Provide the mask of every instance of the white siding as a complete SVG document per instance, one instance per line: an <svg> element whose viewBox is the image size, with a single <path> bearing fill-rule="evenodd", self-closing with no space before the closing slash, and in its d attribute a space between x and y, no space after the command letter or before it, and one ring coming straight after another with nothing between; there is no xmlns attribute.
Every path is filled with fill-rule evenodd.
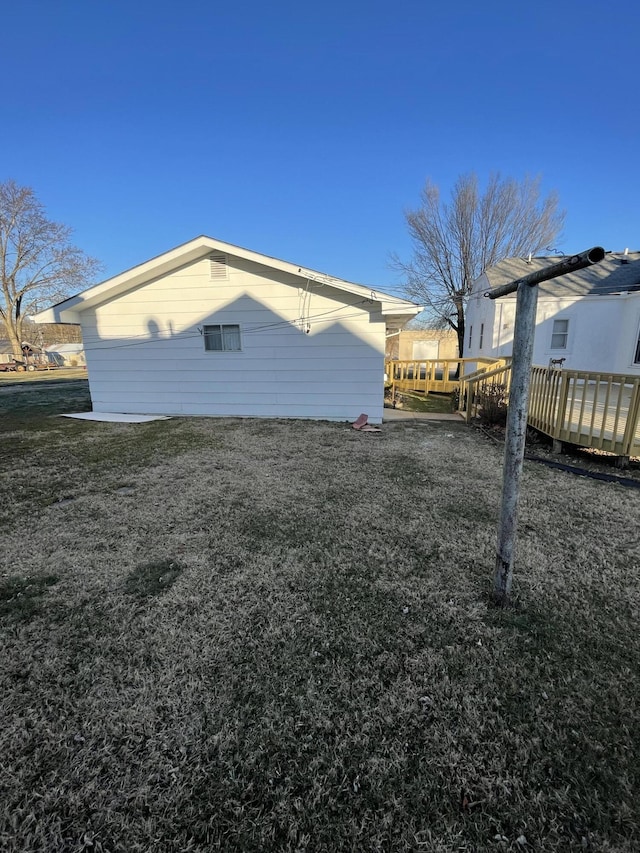
<svg viewBox="0 0 640 853"><path fill-rule="evenodd" d="M620 372L631 373L640 373L640 364L634 363L634 359L640 331L640 292L626 298L622 306L619 321L612 337L611 344L615 348L617 361L621 366Z"/></svg>
<svg viewBox="0 0 640 853"><path fill-rule="evenodd" d="M552 358L567 358L563 367L578 370L620 373L640 373L640 365L633 366L634 332L630 318L640 318L640 297L636 295L622 296L593 296L569 300L548 298L540 300L538 308L534 354L534 363L544 365ZM565 319L569 321L567 346L565 350L551 348L551 342L554 320Z"/></svg>
<svg viewBox="0 0 640 853"><path fill-rule="evenodd" d="M82 314L82 327L94 410L134 413L311 418L352 420L365 411L373 423L382 421L385 321L369 301L313 281L301 288L299 279L252 262L228 256L228 278L212 281L210 261L206 258L139 287ZM214 323L240 324L243 352L205 352L200 327ZM308 318L310 332L291 324L301 316Z"/></svg>
<svg viewBox="0 0 640 853"><path fill-rule="evenodd" d="M553 358L565 358L564 367L578 370L623 373L640 373L640 365L632 364L640 321L640 292L626 295L606 296L591 296L579 298L555 298L541 295L538 302L533 358L533 363L544 366ZM467 314L467 341L469 326L473 326L472 347L464 353L466 357L512 355L513 328L515 317L515 295L495 300L470 298ZM551 348L554 319L569 319L567 348L563 350ZM481 353L478 348L480 325L485 322L484 346Z"/></svg>

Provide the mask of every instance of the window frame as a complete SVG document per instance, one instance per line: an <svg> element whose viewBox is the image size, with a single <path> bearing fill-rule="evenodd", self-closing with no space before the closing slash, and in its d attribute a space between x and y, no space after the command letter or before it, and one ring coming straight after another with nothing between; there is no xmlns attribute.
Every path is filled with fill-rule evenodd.
<svg viewBox="0 0 640 853"><path fill-rule="evenodd" d="M560 317L558 318L554 318L552 322L552 326L550 344L550 350L568 350L570 323L570 317ZM556 331L556 323L562 323L566 324L564 332ZM563 336L565 342L561 345L554 344L554 338Z"/></svg>
<svg viewBox="0 0 640 853"><path fill-rule="evenodd" d="M479 351L483 349L484 329L484 324L483 321L480 325L479 344Z"/></svg>
<svg viewBox="0 0 640 853"><path fill-rule="evenodd" d="M240 324L224 323L209 323L202 326L202 332L205 352L218 353L238 353L243 351L242 342L242 332ZM229 348L225 347L225 340L224 329L232 329L237 330L237 335L239 343L239 348ZM213 330L217 330L220 337L221 347L219 348L207 345L211 340L210 335L214 334Z"/></svg>
<svg viewBox="0 0 640 853"><path fill-rule="evenodd" d="M635 366L638 365L640 366L640 322L637 328L636 342L635 346L635 350L632 364Z"/></svg>

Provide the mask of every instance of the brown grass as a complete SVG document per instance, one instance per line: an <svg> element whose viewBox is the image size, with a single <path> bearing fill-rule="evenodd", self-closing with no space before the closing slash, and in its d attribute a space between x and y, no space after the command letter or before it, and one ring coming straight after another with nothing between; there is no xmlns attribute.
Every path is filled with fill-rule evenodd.
<svg viewBox="0 0 640 853"><path fill-rule="evenodd" d="M86 368L72 367L67 368L57 368L32 371L0 371L0 387L4 387L45 382L54 382L59 383L64 380L87 380L87 372Z"/></svg>
<svg viewBox="0 0 640 853"><path fill-rule="evenodd" d="M526 464L515 585L518 607L502 612L489 606L500 484L501 450L492 441L458 423L386 424L382 434L358 434L345 424L193 419L126 425L69 421L47 413L82 404L82 388L62 390L33 407L4 404L0 484L1 601L0 848L9 851L403 851L564 850L633 851L640 848L638 802L640 633L638 492ZM30 606L10 608L11 593L29 589Z"/></svg>

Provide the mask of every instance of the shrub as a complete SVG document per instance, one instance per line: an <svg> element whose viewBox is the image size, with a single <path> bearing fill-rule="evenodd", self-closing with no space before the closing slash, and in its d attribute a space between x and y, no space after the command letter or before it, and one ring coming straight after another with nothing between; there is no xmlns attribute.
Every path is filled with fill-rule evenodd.
<svg viewBox="0 0 640 853"><path fill-rule="evenodd" d="M506 385L498 383L489 382L480 384L478 392L478 402L480 409L480 415L483 423L502 425L506 423L507 412L508 408L507 403L507 392Z"/></svg>

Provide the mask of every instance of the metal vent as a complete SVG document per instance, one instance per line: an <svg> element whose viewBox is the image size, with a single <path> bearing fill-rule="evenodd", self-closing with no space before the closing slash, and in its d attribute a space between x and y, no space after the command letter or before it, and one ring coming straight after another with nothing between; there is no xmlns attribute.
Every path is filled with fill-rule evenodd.
<svg viewBox="0 0 640 853"><path fill-rule="evenodd" d="M225 255L215 255L210 257L210 279L213 280L227 279L228 276L227 271L227 259Z"/></svg>

